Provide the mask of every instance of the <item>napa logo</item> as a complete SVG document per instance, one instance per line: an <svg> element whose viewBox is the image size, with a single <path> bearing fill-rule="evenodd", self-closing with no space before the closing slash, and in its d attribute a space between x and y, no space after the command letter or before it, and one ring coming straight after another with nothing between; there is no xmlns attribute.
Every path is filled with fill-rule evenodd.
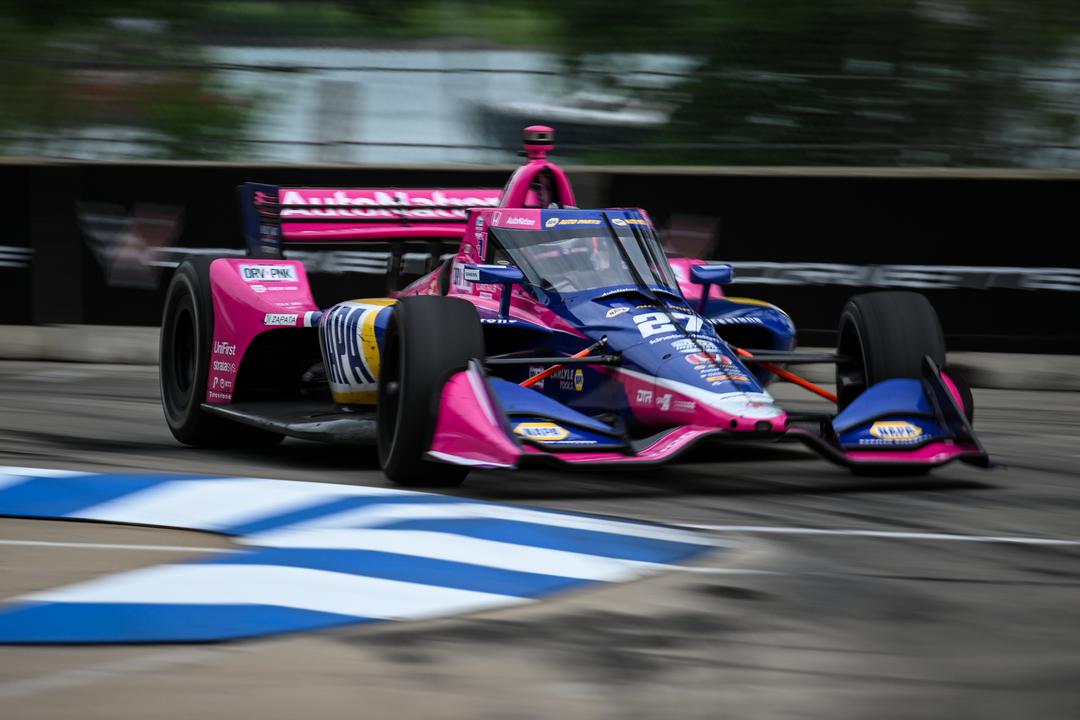
<svg viewBox="0 0 1080 720"><path fill-rule="evenodd" d="M559 223L559 217L550 217L545 223L545 228L551 228L556 227Z"/></svg>
<svg viewBox="0 0 1080 720"><path fill-rule="evenodd" d="M524 438L540 442L554 442L563 440L569 436L569 431L561 426L551 422L523 422L517 424L514 429L514 433Z"/></svg>
<svg viewBox="0 0 1080 720"><path fill-rule="evenodd" d="M624 313L629 312L631 308L627 306L621 307L614 307L608 310L606 314L606 318L609 319L616 317Z"/></svg>
<svg viewBox="0 0 1080 720"><path fill-rule="evenodd" d="M917 440L923 433L922 428L907 421L878 421L873 424L869 431L872 436L881 440L897 442L909 442Z"/></svg>

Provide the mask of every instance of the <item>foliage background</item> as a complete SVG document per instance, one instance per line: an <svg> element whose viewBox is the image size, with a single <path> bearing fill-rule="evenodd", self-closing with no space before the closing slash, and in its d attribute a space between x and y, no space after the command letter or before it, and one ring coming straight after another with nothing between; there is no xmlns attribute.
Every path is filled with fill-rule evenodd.
<svg viewBox="0 0 1080 720"><path fill-rule="evenodd" d="M626 87L618 59L628 53L667 53L693 58L693 67L660 88L632 87L638 96L673 108L669 121L646 136L578 150L585 162L787 165L1080 166L1080 3L1070 0L672 0L661 3L629 3L612 0L554 0L533 6L506 0L342 0L337 2L240 0L175 3L152 0L108 0L79 4L45 0L0 0L0 151L23 155L62 155L75 143L92 143L100 156L109 157L111 145L135 142L144 156L177 159L244 159L253 155L245 143L259 91L239 93L224 87L206 49L218 45L396 48L532 48L556 53L564 87ZM596 55L606 56L604 72L596 72Z"/></svg>

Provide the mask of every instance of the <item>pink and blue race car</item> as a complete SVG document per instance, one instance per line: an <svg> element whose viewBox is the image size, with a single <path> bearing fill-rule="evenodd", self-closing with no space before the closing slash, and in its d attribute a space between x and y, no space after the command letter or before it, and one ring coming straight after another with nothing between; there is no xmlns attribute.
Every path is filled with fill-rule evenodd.
<svg viewBox="0 0 1080 720"><path fill-rule="evenodd" d="M667 256L645 210L577 208L572 185L562 169L546 159L554 144L550 127L526 129L527 160L501 189L439 190L289 188L248 183L241 190L249 257L185 260L168 288L161 337L160 392L168 425L177 440L197 447L278 443L284 436L347 444L375 443L384 473L394 482L422 486L457 486L472 469L543 465L630 466L670 462L695 447L720 457L726 442L795 440L856 471L920 472L956 460L987 467L990 460L973 432L971 392L946 372L944 339L935 311L922 295L903 292L870 293L852 298L842 313L836 354L795 352L796 330L784 311L761 301L725 296L721 288L733 280L731 266ZM306 244L459 240L457 251L431 272L387 297L347 300L323 309L315 304L303 263L286 258L287 249ZM788 413L765 389L780 377L835 401L838 412L815 415ZM836 395L797 376L788 367L811 362L836 363Z"/></svg>

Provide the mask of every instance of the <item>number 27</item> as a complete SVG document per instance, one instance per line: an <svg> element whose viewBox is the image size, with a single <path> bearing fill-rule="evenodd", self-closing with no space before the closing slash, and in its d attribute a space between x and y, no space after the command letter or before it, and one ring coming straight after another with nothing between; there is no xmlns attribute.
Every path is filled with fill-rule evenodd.
<svg viewBox="0 0 1080 720"><path fill-rule="evenodd" d="M643 338L658 334L675 332L675 326L671 323L668 314L658 313L644 313L633 317ZM703 323L702 319L698 316L681 313L671 313L671 318L686 320L686 332L695 332L699 331Z"/></svg>

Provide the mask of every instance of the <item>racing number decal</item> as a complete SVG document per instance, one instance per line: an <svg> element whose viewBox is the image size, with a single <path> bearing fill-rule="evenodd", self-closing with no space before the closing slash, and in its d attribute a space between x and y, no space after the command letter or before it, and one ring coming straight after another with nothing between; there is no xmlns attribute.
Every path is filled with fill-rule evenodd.
<svg viewBox="0 0 1080 720"><path fill-rule="evenodd" d="M669 316L663 313L653 312L640 314L633 317L633 320L637 326L643 338L647 338L653 335L675 332L676 328L670 321L671 318L686 320L685 330L692 333L700 330L704 321L698 316L674 312Z"/></svg>

